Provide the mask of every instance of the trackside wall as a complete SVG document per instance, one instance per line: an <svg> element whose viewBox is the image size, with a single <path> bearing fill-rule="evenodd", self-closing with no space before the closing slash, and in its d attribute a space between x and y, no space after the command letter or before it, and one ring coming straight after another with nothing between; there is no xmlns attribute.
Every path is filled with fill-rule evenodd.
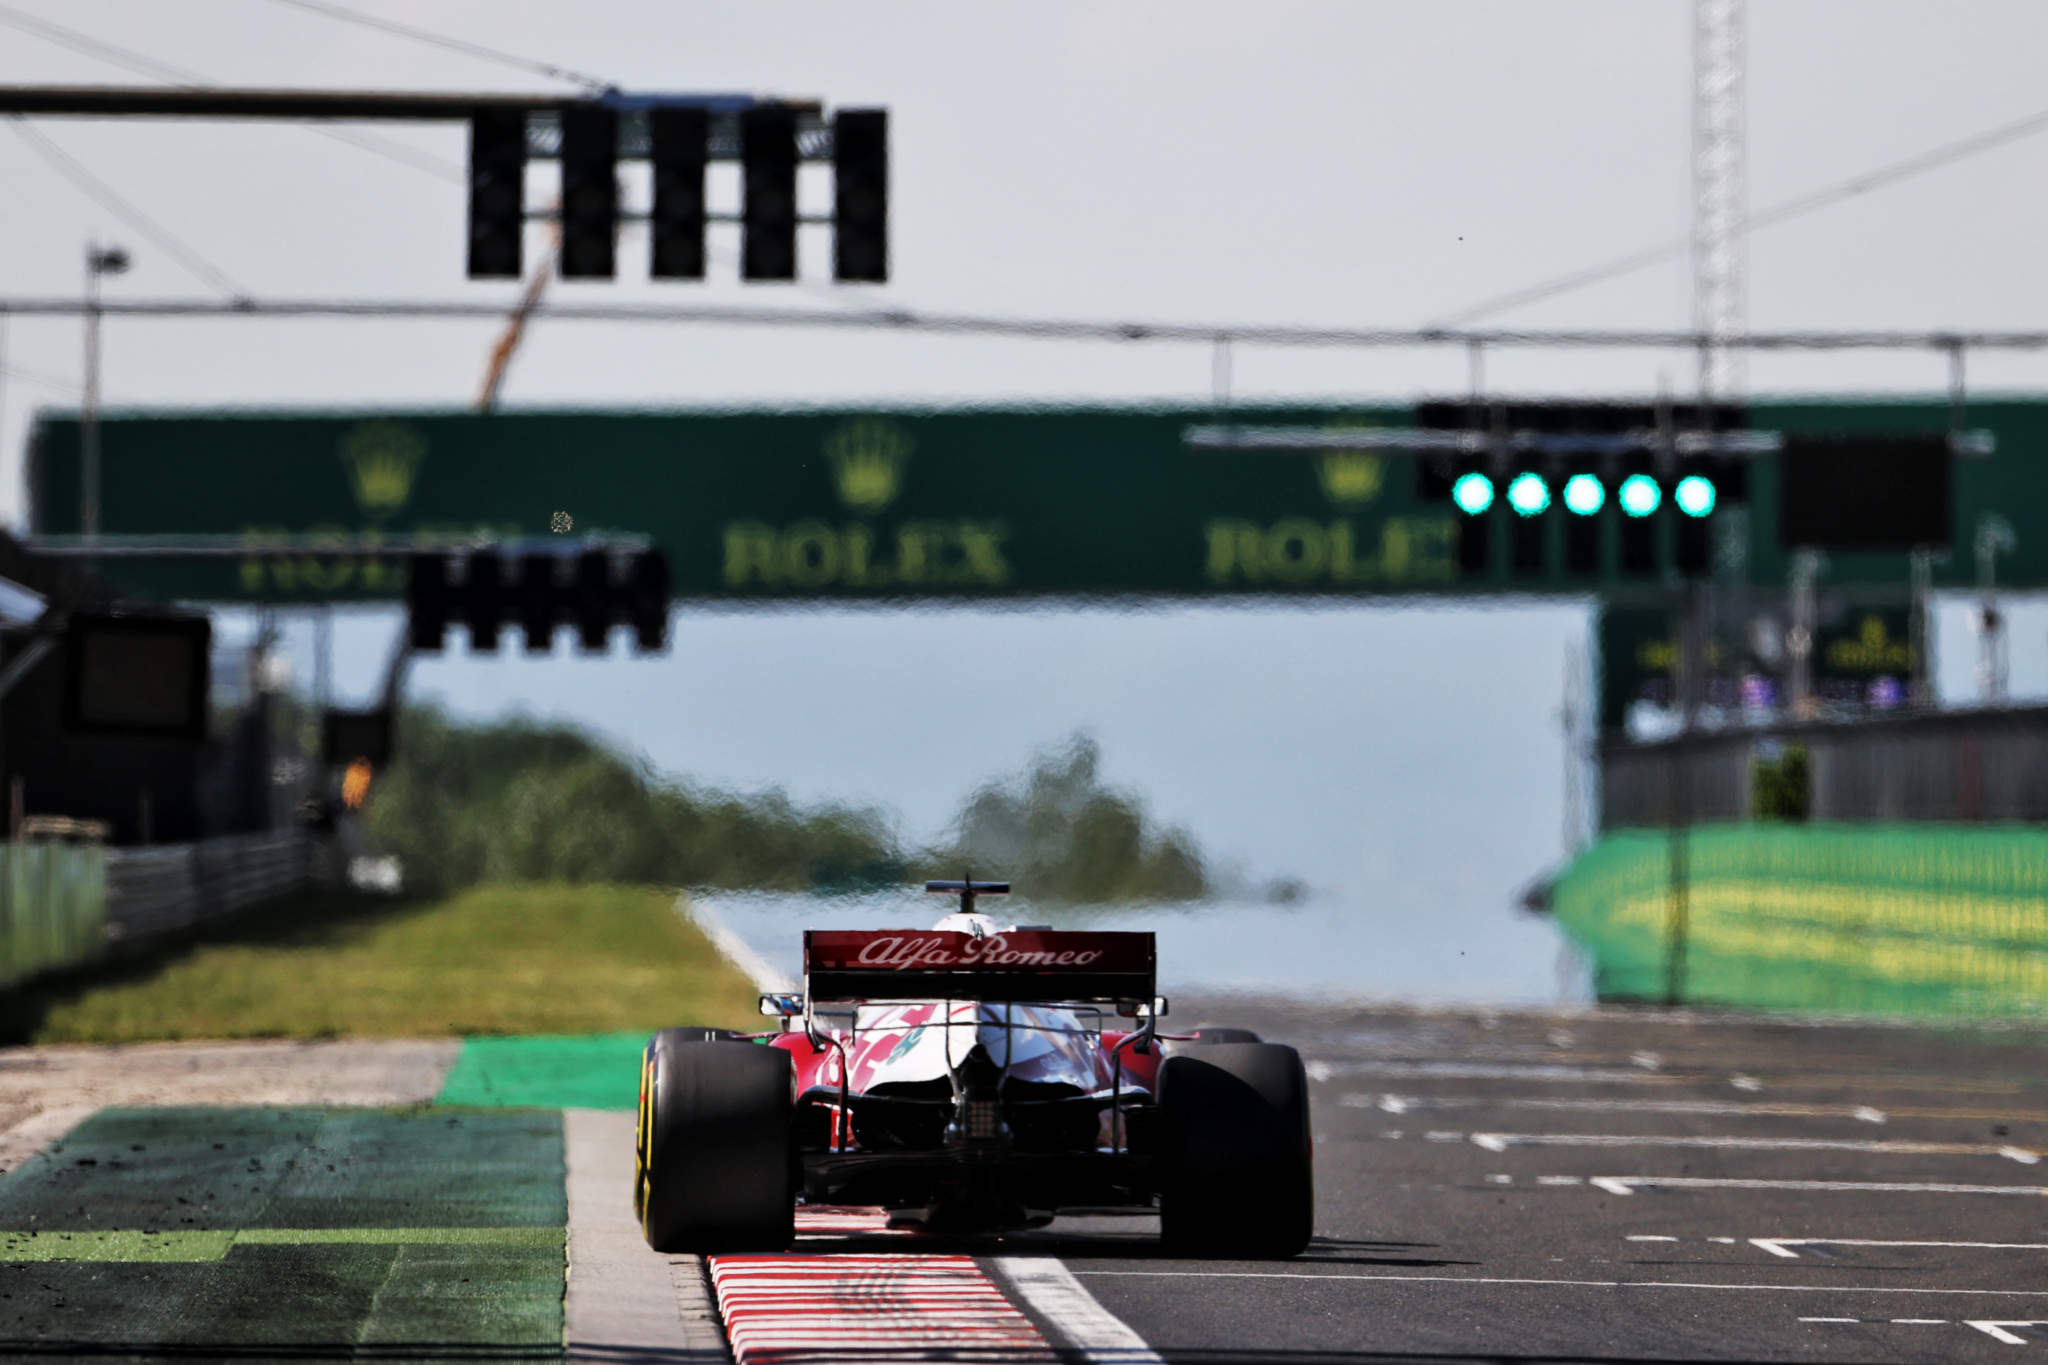
<svg viewBox="0 0 2048 1365"><path fill-rule="evenodd" d="M2048 831L2018 826L1954 825L1744 825L1697 827L1686 838L1687 927L1680 998L1686 1002L1803 1011L1912 1015L2048 1014ZM1664 830L1611 832L1580 856L1552 888L1551 907L1560 926L1593 959L1595 992L1604 1001L1664 999L1672 937L1672 837Z"/></svg>
<svg viewBox="0 0 2048 1365"><path fill-rule="evenodd" d="M106 939L106 853L101 847L34 843L0 843L0 986L10 985L42 972L81 963L102 952Z"/></svg>

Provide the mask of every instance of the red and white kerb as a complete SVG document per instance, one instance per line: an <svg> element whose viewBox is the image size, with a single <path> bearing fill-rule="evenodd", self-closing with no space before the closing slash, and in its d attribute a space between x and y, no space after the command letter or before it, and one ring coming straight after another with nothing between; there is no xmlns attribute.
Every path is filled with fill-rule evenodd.
<svg viewBox="0 0 2048 1365"><path fill-rule="evenodd" d="M719 1309L738 1365L803 1365L856 1359L867 1365L940 1359L952 1348L976 1362L1055 1362L1060 1358L1030 1321L967 1255L796 1254L711 1256L708 1262ZM879 1211L798 1210L798 1236L883 1234L887 1222Z"/></svg>

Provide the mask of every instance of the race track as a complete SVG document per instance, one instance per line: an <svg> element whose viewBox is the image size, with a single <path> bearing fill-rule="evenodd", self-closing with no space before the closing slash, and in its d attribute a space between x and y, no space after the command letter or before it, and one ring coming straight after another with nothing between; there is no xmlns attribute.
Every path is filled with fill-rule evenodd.
<svg viewBox="0 0 2048 1365"><path fill-rule="evenodd" d="M776 1360L1459 1361L1671 1360L1960 1361L2048 1357L2048 1042L2040 1032L1779 1024L1638 1014L1487 1014L1177 1002L1175 1022L1240 1022L1301 1047L1315 1083L1319 1234L1307 1256L1286 1263L1166 1260L1145 1221L1079 1218L1002 1241L942 1241L891 1232L860 1210L809 1215L787 1258L660 1258L637 1243L625 1205L631 1121L619 1113L425 1106L453 1055L448 1045L323 1044L0 1053L0 1158L21 1164L0 1182L0 1351L12 1356L145 1359L553 1359L660 1361Z"/></svg>

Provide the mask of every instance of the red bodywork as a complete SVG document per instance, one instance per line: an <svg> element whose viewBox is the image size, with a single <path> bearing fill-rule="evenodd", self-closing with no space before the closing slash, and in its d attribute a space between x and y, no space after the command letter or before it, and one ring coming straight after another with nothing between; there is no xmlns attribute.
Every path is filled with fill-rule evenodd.
<svg viewBox="0 0 2048 1365"><path fill-rule="evenodd" d="M1150 1112L1161 1047L1147 1026L1126 1020L1153 1005L1155 946L1151 933L1030 930L980 933L908 930L806 932L804 1012L769 1042L792 1056L803 1193L815 1202L877 1204L961 1226L1008 1227L1074 1206L1150 1207Z"/></svg>

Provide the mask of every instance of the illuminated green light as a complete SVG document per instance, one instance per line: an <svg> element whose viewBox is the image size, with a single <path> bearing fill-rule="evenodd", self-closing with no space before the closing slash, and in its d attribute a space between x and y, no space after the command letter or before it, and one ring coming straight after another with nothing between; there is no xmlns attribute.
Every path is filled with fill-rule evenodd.
<svg viewBox="0 0 2048 1365"><path fill-rule="evenodd" d="M1634 518L1646 517L1655 512L1662 500L1662 494L1654 478L1646 474L1638 473L1625 478L1618 489L1617 499L1622 510L1627 516Z"/></svg>
<svg viewBox="0 0 2048 1365"><path fill-rule="evenodd" d="M1532 472L1525 472L1516 476L1511 482L1507 491L1507 499L1512 509L1518 514L1525 517L1538 515L1548 508L1551 498L1548 485L1540 475Z"/></svg>
<svg viewBox="0 0 2048 1365"><path fill-rule="evenodd" d="M1492 506L1494 499L1494 487L1491 479L1482 473L1470 472L1458 478L1453 485L1451 492L1454 503L1466 514L1476 516L1482 514Z"/></svg>
<svg viewBox="0 0 2048 1365"><path fill-rule="evenodd" d="M1707 516L1713 511L1716 501L1716 489L1711 481L1701 475L1688 475L1680 480L1674 489L1673 500L1679 511L1689 517L1700 518Z"/></svg>
<svg viewBox="0 0 2048 1365"><path fill-rule="evenodd" d="M1565 507L1574 515L1589 516L1596 514L1604 504L1606 497L1605 489L1599 478L1592 474L1580 473L1572 476L1565 483L1562 496Z"/></svg>

